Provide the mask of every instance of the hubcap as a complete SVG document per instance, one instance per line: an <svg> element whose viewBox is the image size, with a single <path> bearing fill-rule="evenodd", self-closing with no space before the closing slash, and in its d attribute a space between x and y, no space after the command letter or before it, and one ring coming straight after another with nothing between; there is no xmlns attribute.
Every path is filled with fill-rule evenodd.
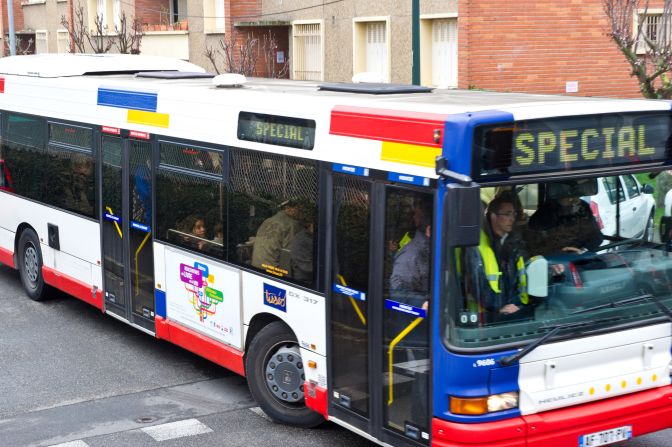
<svg viewBox="0 0 672 447"><path fill-rule="evenodd" d="M32 284L36 283L38 276L38 256L35 247L30 243L24 252L24 268L28 278Z"/></svg>
<svg viewBox="0 0 672 447"><path fill-rule="evenodd" d="M297 345L293 344L284 344L273 355L269 356L266 363L265 374L266 383L270 391L280 400L289 403L296 403L304 400L304 385L305 377L299 349Z"/></svg>

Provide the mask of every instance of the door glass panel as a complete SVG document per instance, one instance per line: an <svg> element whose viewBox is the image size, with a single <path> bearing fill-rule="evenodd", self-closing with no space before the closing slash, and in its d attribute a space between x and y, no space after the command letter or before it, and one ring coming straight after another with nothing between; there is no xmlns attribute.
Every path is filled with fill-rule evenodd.
<svg viewBox="0 0 672 447"><path fill-rule="evenodd" d="M389 187L386 197L385 234L385 252L381 258L385 260L383 285L385 306L383 325L384 332L383 345L383 376L384 418L386 427L419 441L426 440L429 426L428 411L428 388L430 361L428 337L429 325L426 318L429 306L431 270L432 195Z"/></svg>
<svg viewBox="0 0 672 447"><path fill-rule="evenodd" d="M103 161L102 166L102 187L103 217L102 221L103 243L103 263L105 279L105 298L107 302L119 306L125 306L124 280L122 198L122 139L104 136L102 140Z"/></svg>
<svg viewBox="0 0 672 447"><path fill-rule="evenodd" d="M356 177L336 175L334 179L334 216L335 220L333 294L332 304L333 368L333 397L335 403L364 416L369 415L368 346L367 306L369 295L369 224L370 184Z"/></svg>
<svg viewBox="0 0 672 447"><path fill-rule="evenodd" d="M131 293L133 305L133 313L150 319L154 318L153 254L152 245L152 201L151 152L151 144L143 141L128 140L129 150L129 206L130 226L129 231L131 278Z"/></svg>

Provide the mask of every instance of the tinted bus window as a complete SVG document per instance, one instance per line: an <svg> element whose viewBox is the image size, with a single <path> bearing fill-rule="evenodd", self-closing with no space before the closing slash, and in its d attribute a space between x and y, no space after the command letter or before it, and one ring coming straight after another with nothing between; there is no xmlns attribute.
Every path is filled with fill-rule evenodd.
<svg viewBox="0 0 672 447"><path fill-rule="evenodd" d="M49 146L45 153L46 167L43 173L43 179L48 187L44 187L44 195L42 199L45 203L90 217L96 217L95 196L95 180L94 173L95 162L93 156L89 153L62 148L54 146Z"/></svg>
<svg viewBox="0 0 672 447"><path fill-rule="evenodd" d="M44 121L37 118L10 114L7 118L7 126L3 143L2 154L7 170L12 173L14 191L18 194L34 200L43 200L44 192L46 185L44 174L48 169L47 160L44 156Z"/></svg>
<svg viewBox="0 0 672 447"><path fill-rule="evenodd" d="M88 149L92 148L93 138L91 129L83 127L53 123L49 123L49 139L50 143L58 143L76 147Z"/></svg>
<svg viewBox="0 0 672 447"><path fill-rule="evenodd" d="M236 152L231 153L231 187L229 205L229 259L236 263L249 266L277 277L288 279L311 287L315 285L316 222L316 208L318 185L317 167L313 161L293 159L282 156L253 153Z"/></svg>
<svg viewBox="0 0 672 447"><path fill-rule="evenodd" d="M162 142L160 146L160 164L184 168L209 174L221 175L223 170L223 153L198 147L166 142Z"/></svg>
<svg viewBox="0 0 672 447"><path fill-rule="evenodd" d="M212 256L221 258L224 254L225 229L224 218L224 211L226 207L226 192L224 184L219 179L180 172L164 168L159 170L157 174L156 198L157 202L157 237L162 240Z"/></svg>

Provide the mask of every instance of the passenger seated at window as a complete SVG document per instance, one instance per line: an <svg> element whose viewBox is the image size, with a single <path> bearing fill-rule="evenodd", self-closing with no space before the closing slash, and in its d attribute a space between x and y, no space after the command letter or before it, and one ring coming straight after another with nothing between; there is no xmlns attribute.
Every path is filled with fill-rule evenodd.
<svg viewBox="0 0 672 447"><path fill-rule="evenodd" d="M214 230L214 237L212 241L218 244L223 244L224 237L223 236L223 224L219 223L215 225Z"/></svg>
<svg viewBox="0 0 672 447"><path fill-rule="evenodd" d="M312 284L313 280L313 265L315 218L315 206L311 203L302 203L299 213L302 228L295 236L288 247L290 260L289 263L289 274L292 279L305 284Z"/></svg>
<svg viewBox="0 0 672 447"><path fill-rule="evenodd" d="M299 204L297 200L291 199L281 204L280 209L276 214L262 222L256 234L252 255L252 266L280 276L288 275L289 264L288 247L295 236L301 229Z"/></svg>
<svg viewBox="0 0 672 447"><path fill-rule="evenodd" d="M188 215L178 226L178 230L181 234L182 238L182 242L199 250L203 250L207 243L206 236L207 233L204 219L197 215Z"/></svg>
<svg viewBox="0 0 672 447"><path fill-rule="evenodd" d="M530 231L528 235L531 254L541 254L546 256L561 253L574 253L579 254L588 250L593 251L599 247L604 239L597 222L587 202L581 199L582 196L589 196L597 194L597 186L596 179L586 179L561 182L547 183L546 188L546 200L534 214L529 219L528 227Z"/></svg>

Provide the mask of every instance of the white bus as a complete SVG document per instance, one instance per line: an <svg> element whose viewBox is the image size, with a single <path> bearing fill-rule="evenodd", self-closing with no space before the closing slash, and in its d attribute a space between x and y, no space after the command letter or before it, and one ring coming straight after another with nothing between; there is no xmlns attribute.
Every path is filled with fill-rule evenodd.
<svg viewBox="0 0 672 447"><path fill-rule="evenodd" d="M672 264L668 247L652 235L660 219L654 199L665 195L671 155L672 115L668 102L561 97L450 90L383 84L323 84L210 75L185 61L124 55L40 55L0 58L0 262L18 269L27 295L36 301L48 298L51 287L59 289L142 331L180 346L244 376L261 408L275 421L309 427L329 419L383 445L488 446L595 446L608 444L672 426L671 347ZM497 218L502 220L521 257L511 277ZM501 243L489 248L488 235Z"/></svg>

